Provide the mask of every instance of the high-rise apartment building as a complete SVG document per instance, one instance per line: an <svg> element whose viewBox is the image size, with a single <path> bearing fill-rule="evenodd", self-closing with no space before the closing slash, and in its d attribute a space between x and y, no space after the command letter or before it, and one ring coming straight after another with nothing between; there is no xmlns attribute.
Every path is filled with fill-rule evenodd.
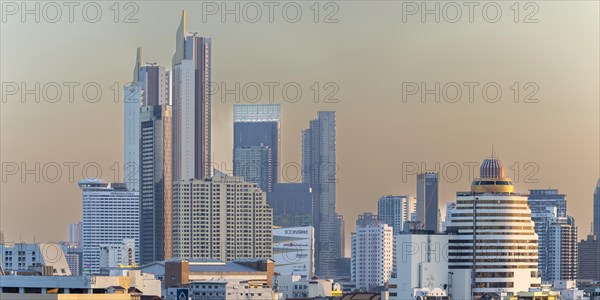
<svg viewBox="0 0 600 300"><path fill-rule="evenodd" d="M341 223L336 212L336 175L337 171L336 156L336 121L335 112L329 111L319 111L316 119L310 121L310 127L302 132L302 172L303 182L309 184L312 190L314 202L313 207L313 222L315 229L315 261L317 261L316 270L317 276L332 277L336 275L336 264L345 246L340 243L343 241Z"/></svg>
<svg viewBox="0 0 600 300"><path fill-rule="evenodd" d="M600 179L598 179L597 184L594 191L593 202L593 230L594 228L593 234L597 236L600 236Z"/></svg>
<svg viewBox="0 0 600 300"><path fill-rule="evenodd" d="M69 242L79 248L82 248L82 238L83 226L82 222L77 222L79 223L75 223L69 224L69 233L68 231Z"/></svg>
<svg viewBox="0 0 600 300"><path fill-rule="evenodd" d="M534 221L536 234L538 235L538 246L539 250L538 255L539 261L538 266L542 282L552 283L556 280L575 280L577 276L577 229L575 226L573 217L567 216L567 207L566 196L560 193L555 189L531 189L528 198L528 204L532 214L532 220Z"/></svg>
<svg viewBox="0 0 600 300"><path fill-rule="evenodd" d="M84 252L83 253L83 269L85 274L97 274L100 270L100 245L117 244L122 243L124 239L134 239L136 251L134 260L138 263L139 235L139 212L140 208L139 197L139 192L128 190L125 184L121 183L106 183L98 179L84 179L79 182L79 186L82 192L83 210L83 236L82 234Z"/></svg>
<svg viewBox="0 0 600 300"><path fill-rule="evenodd" d="M585 280L600 281L600 242L594 234L588 235L586 240L581 240L578 244L578 269L577 280Z"/></svg>
<svg viewBox="0 0 600 300"><path fill-rule="evenodd" d="M511 292L515 294L520 291L526 291L531 287L540 287L540 280L538 273L538 237L534 230L534 224L531 218L531 212L528 206L526 194L516 193L511 179L505 175L505 168L500 160L492 157L484 160L480 168L480 178L474 179L470 192L457 192L456 208L447 227L447 231L452 233L449 239L448 251L449 269L453 273L452 284L456 291L452 292L453 298L468 299L472 295L459 292L470 290L474 297L479 297L486 293Z"/></svg>
<svg viewBox="0 0 600 300"><path fill-rule="evenodd" d="M425 173L417 174L417 193L416 216L416 221L420 223L423 229L435 232L438 232L440 223L439 216L439 211L440 207L439 200L439 182L438 173L432 172L427 172Z"/></svg>
<svg viewBox="0 0 600 300"><path fill-rule="evenodd" d="M272 258L272 211L267 203L265 193L254 183L244 181L243 177L223 176L214 176L203 179L194 179L175 182L173 186L173 256L179 258L217 259L224 261L247 258Z"/></svg>
<svg viewBox="0 0 600 300"><path fill-rule="evenodd" d="M196 33L188 33L186 29L186 11L183 11L181 21L176 36L176 50L172 60L173 68L172 93L173 117L173 180L177 181L195 178L204 178L210 176L211 168L210 158L211 154L211 96L210 92L211 74L211 47L212 43L210 38L196 36Z"/></svg>
<svg viewBox="0 0 600 300"><path fill-rule="evenodd" d="M384 223L377 221L376 216L369 214L358 218L356 225L356 232L351 234L351 281L355 283L357 289L372 290L379 287L383 287L388 281L392 272L394 259L393 228Z"/></svg>
<svg viewBox="0 0 600 300"><path fill-rule="evenodd" d="M415 198L409 195L400 196L390 195L382 196L378 201L378 219L393 228L394 234L395 235L402 233L405 222L411 221L412 216L415 214L416 208L416 202Z"/></svg>
<svg viewBox="0 0 600 300"><path fill-rule="evenodd" d="M279 134L280 126L280 104L262 104L240 105L237 104L233 106L234 136L233 146L234 150L233 157L234 162L233 171L233 176L242 176L248 181L258 183L262 190L268 192L272 191L274 185L278 180L279 150L280 138Z"/></svg>
<svg viewBox="0 0 600 300"><path fill-rule="evenodd" d="M171 105L157 105L145 106L141 108L140 123L141 132L140 149L141 160L140 171L140 248L140 263L144 264L168 259L172 257L171 225L172 221L172 112Z"/></svg>

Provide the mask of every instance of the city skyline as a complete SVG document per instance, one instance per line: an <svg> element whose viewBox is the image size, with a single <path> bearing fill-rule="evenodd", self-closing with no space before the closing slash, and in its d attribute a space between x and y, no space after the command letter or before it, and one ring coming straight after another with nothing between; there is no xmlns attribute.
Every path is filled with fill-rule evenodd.
<svg viewBox="0 0 600 300"><path fill-rule="evenodd" d="M300 141L299 132L318 110L336 110L338 119L337 132L339 142L338 149L349 149L338 154L339 173L338 198L339 211L349 219L345 232L350 232L356 215L361 211L368 210L374 211L378 197L388 194L414 194L415 176L407 176L405 183L401 172L391 172L387 169L402 170L402 163L416 163L427 162L429 166L439 161L443 167L455 161L459 165L468 162L477 162L483 153L488 153L493 140L484 138L481 145L459 154L454 146L449 147L457 152L447 153L442 149L453 141L443 137L453 130L461 129L466 131L465 135L477 133L478 129L463 125L459 126L449 125L447 130L440 128L438 134L426 133L436 142L426 142L428 150L417 153L407 149L407 154L390 151L395 143L384 141L384 146L379 149L367 149L362 143L357 145L351 140L357 134L365 134L364 138L370 142L376 141L367 135L365 129L353 127L354 119L358 112L358 105L346 109L344 103L351 103L340 97L342 102L335 104L302 105L282 102L282 118L286 120L286 125L282 132L282 142L284 150L282 164L289 162L300 162L299 153ZM519 181L523 181L532 169L524 169L524 165L529 162L534 162L539 169L532 179L538 179L539 183L518 184L518 188L523 192L530 188L543 188L550 187L559 189L577 204L571 205L569 214L575 216L580 229L579 238L587 234L586 226L592 218L589 208L592 202L593 192L598 175L596 170L590 170L589 165L598 165L597 146L594 142L596 119L591 118L592 122L583 130L590 133L577 144L578 138L570 138L563 134L568 144L593 145L579 157L575 157L571 160L563 159L559 152L548 152L543 149L546 130L551 131L551 126L546 129L542 127L529 130L523 122L516 125L506 124L510 128L520 128L526 133L534 133L542 135L528 142L524 134L513 140L503 133L494 131L493 134L500 135L505 141L494 139L493 143L505 162L510 166L519 163L520 176ZM19 235L25 240L31 240L34 235L48 237L48 240L66 240L66 224L77 221L79 193L74 184L62 181L50 188L48 193L49 203L37 202L43 198L34 191L28 191L27 187L41 186L46 187L51 183L32 183L22 184L18 181L3 182L1 227L6 236L6 240L17 240ZM35 153L28 150L16 154L17 148L22 149L21 145L38 145L48 141L45 137L36 142L20 141L5 128L18 124L4 109L14 107L15 102L3 103L2 149L3 161L30 162L66 161L97 162L104 167L104 176L107 181L117 181L107 177L111 163L119 161L119 137L115 135L111 124L105 124L100 127L105 131L113 131L111 134L100 133L99 141L106 143L117 150L99 147L100 155L90 153L82 155L72 155L72 150L66 150L59 155L50 152L60 150L53 145L47 147L50 151L36 158ZM52 204L65 202L64 207L73 207L68 211L63 213L64 217L47 229L34 228L17 230L22 224L6 211L15 211L14 207L18 204L16 195L23 193L19 200L31 204L37 204L52 211L57 210ZM225 104L219 101L212 112L221 119L214 122L220 126L212 134L219 137L220 145L213 149L213 154L218 162L231 165L226 149L231 140L231 126L227 125L231 114L230 101ZM387 174L385 182L377 182L367 191L358 191L353 188L357 182L352 176L362 168L371 176L376 176L382 172ZM467 179L462 179L457 183L440 180L440 201L451 200L454 192L464 189L469 184ZM98 120L89 114L97 114L85 108L78 108L74 111L85 112L82 116L60 114L61 118L73 118L73 123L81 122L89 118L90 124L96 124ZM115 120L122 114L117 106L100 105L103 118ZM124 61L130 66L134 47L127 46L123 53L116 55L118 61ZM220 35L210 34L215 40L215 45L222 43L220 47L225 48L231 40ZM29 136L45 134L54 137L45 130L60 130L61 126L50 123L49 127ZM417 133L401 132L401 136L407 141L419 141ZM215 65L223 63L231 54L224 50L218 59L214 57ZM215 69L215 73L220 73L220 80L230 80L223 75L231 68L226 66L221 70ZM173 28L169 20L169 30L172 36L161 38L163 43L171 45ZM367 163L356 163L356 157L350 152L356 152L367 159ZM569 182L565 180L581 172L581 182ZM511 107L506 103L488 107L504 110ZM8 66L2 70L3 76L15 66L4 59ZM512 148L512 143L530 146L527 150ZM123 78L128 76L119 71L110 71L117 78ZM88 148L81 145L74 145L75 149L85 153ZM442 109L453 109L449 104L440 103L437 108ZM169 65L168 61L158 58L166 54L154 55L163 65ZM349 95L342 90L345 79L340 81L340 95ZM71 138L79 136L70 129L65 132ZM535 113L535 105L533 109L524 108L525 113ZM440 111L428 106L438 118ZM367 109L363 114L373 117L374 113ZM379 123L378 118L371 118L375 127ZM377 172L370 164L384 169ZM391 116L381 111L382 119ZM52 112L62 106L50 107ZM7 38L3 30L3 45ZM472 107L462 105L457 107L468 109ZM415 102L404 107L415 107ZM194 30L199 30L202 26L194 26ZM446 123L433 121L438 125ZM152 48L143 44L144 49ZM26 105L22 105L19 109L25 109ZM304 109L298 113L297 107ZM32 133L26 127L25 132ZM536 142L540 142L540 146L535 146ZM466 174L467 166L463 170Z"/></svg>

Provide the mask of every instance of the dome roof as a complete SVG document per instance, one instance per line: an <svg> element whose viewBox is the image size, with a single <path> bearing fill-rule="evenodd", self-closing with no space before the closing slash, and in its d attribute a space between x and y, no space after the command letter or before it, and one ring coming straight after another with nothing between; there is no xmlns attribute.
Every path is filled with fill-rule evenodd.
<svg viewBox="0 0 600 300"><path fill-rule="evenodd" d="M480 178L501 178L506 177L505 174L506 174L504 166L501 160L497 158L488 158L483 161L480 167Z"/></svg>

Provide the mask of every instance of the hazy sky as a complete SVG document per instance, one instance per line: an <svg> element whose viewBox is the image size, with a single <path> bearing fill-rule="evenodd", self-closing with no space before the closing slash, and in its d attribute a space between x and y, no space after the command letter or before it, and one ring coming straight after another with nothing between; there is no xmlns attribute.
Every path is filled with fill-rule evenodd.
<svg viewBox="0 0 600 300"><path fill-rule="evenodd" d="M599 5L597 1L542 1L526 6L524 2L502 1L484 7L485 1L473 7L472 23L466 2L457 2L456 6L440 5L440 22L435 22L435 15L406 15L422 2L380 1L319 2L318 10L313 1L298 1L284 7L284 2L180 2L149 1L116 8L113 2L97 2L84 8L84 1L73 7L73 22L69 22L69 8L61 4L61 18L54 24L57 8L40 1L40 20L37 24L31 14L22 22L20 14L3 16L1 27L1 80L3 85L1 111L1 151L2 171L0 227L8 241L54 241L67 239L67 224L81 220L81 195L76 183L83 176L95 176L95 166L100 166L102 179L113 182L123 158L123 102L113 94L131 79L136 47L143 47L143 60L170 67L181 9L188 9L188 30L213 39L213 81L232 90L239 81L241 103L249 103L256 94L256 85L262 86L261 103L268 103L268 86L276 83L274 101L282 105L281 158L289 181L297 180L295 167L300 163L300 134L319 110L337 110L338 211L345 216L347 241L358 213L376 210L377 198L387 194L415 194L415 177L411 172L415 166L442 171L441 202L455 200L455 192L469 190L469 164L481 162L494 149L510 170L518 191L525 192L531 188L556 188L567 194L568 212L576 218L581 238L589 232L592 215L592 194L599 175L600 110L599 99ZM221 88L213 97L212 159L225 171L231 170L233 94L224 95ZM432 94L421 103L422 89L434 90L437 81L446 99L436 103ZM211 9L234 8L237 3L241 15L238 23L233 15L210 15ZM22 89L34 89L36 81L40 84L40 103ZM503 93L496 103L489 103L499 87ZM303 96L292 104L296 87L300 87ZM12 6L3 1L3 13L14 11ZM96 87L100 87L102 95L92 104ZM451 103L457 94L457 85L463 97ZM98 6L103 12L93 24ZM251 24L259 9L262 18ZM463 13L454 24L457 8ZM324 103L324 99L338 99L337 103ZM288 99L281 95L286 83ZM484 85L489 99L481 97ZM56 98L56 86L60 86L61 96ZM81 95L87 83L87 99ZM75 94L71 102L68 93L72 89ZM300 21L293 23L297 11ZM274 12L269 22L269 7ZM56 177L57 165L62 176Z"/></svg>

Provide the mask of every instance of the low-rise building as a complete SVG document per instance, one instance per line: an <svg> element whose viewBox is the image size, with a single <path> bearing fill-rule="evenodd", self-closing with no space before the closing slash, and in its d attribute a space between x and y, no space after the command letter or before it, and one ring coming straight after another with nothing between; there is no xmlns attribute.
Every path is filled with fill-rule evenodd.
<svg viewBox="0 0 600 300"><path fill-rule="evenodd" d="M274 277L274 284L273 288L277 296L277 299L302 298L338 297L342 297L342 288L340 284L333 281L334 280L312 279L304 279L297 275L282 275L276 274Z"/></svg>
<svg viewBox="0 0 600 300"><path fill-rule="evenodd" d="M195 281L176 287L167 288L166 300L177 300L182 299L181 294L186 295L183 299L200 300L239 300L243 299L272 300L272 289L262 281L255 281L251 280L245 281L223 280L216 279L214 280L209 280Z"/></svg>
<svg viewBox="0 0 600 300"><path fill-rule="evenodd" d="M160 282L148 274L144 274L136 270L129 270L122 273L121 276L46 276L4 275L0 276L0 299L62 299L66 300L85 299L105 299L110 300L133 299L140 299L140 295L161 295Z"/></svg>
<svg viewBox="0 0 600 300"><path fill-rule="evenodd" d="M50 243L13 243L9 244L0 244L0 260L2 268L5 274L24 272L38 272L42 275L65 276L71 276L72 274L62 246L58 244Z"/></svg>

